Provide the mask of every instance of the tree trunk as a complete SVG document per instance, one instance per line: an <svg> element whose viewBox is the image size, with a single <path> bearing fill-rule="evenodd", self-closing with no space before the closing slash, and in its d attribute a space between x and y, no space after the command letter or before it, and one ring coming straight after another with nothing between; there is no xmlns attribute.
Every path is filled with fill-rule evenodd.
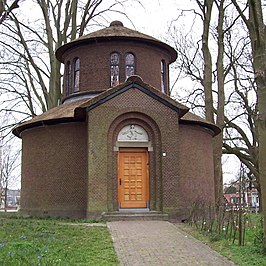
<svg viewBox="0 0 266 266"><path fill-rule="evenodd" d="M212 59L209 47L209 42L210 22L214 0L204 0L203 12L204 16L203 24L202 47L203 56L204 62L204 70L203 81L205 101L205 113L207 121L215 124L214 115L214 103L213 99L212 76ZM224 78L223 55L224 51L223 38L223 16L224 18L223 9L223 0L222 0L219 7L218 35L218 55L217 59L218 77L218 95L217 118L217 125L223 128L224 118ZM214 171L215 197L215 201L218 207L222 203L223 194L222 163L221 165L222 151L223 135L222 133L217 136L213 139Z"/></svg>
<svg viewBox="0 0 266 266"><path fill-rule="evenodd" d="M209 122L214 123L214 114L212 91L212 60L209 48L209 41L210 23L213 4L213 0L206 0L204 1L203 12L204 17L203 24L202 44L202 48L204 63L204 67L203 84L204 88L205 104L205 114L206 118Z"/></svg>
<svg viewBox="0 0 266 266"><path fill-rule="evenodd" d="M7 203L8 199L7 197L8 185L7 184L9 183L7 181L4 189L4 211L7 212L8 202Z"/></svg>
<svg viewBox="0 0 266 266"><path fill-rule="evenodd" d="M255 79L257 86L258 111L257 120L258 135L259 145L259 170L262 202L261 202L264 215L264 245L266 248L266 27L263 21L263 16L262 9L261 0L249 0L249 28L250 37L252 45L253 59Z"/></svg>
<svg viewBox="0 0 266 266"><path fill-rule="evenodd" d="M223 129L224 126L224 107L225 103L224 86L224 81L225 77L224 72L224 32L223 28L224 18L224 0L221 0L219 7L218 5L219 14L217 30L218 36L218 45L217 68L218 93L217 116L216 125ZM222 157L223 135L223 130L222 132L214 138L214 164L215 186L215 190L216 202L217 206L221 206L223 203L223 185L222 162Z"/></svg>
<svg viewBox="0 0 266 266"><path fill-rule="evenodd" d="M255 80L257 87L257 96L258 112L256 121L257 125L258 134L259 152L259 177L261 192L261 200L262 208L264 216L264 246L266 249L266 107L265 109L266 103L266 27L264 23L263 18L262 5L261 0L248 0L249 15L249 19L247 19L237 3L236 0L232 0L232 1L246 25L248 29L251 42L253 58L253 65L255 76Z"/></svg>

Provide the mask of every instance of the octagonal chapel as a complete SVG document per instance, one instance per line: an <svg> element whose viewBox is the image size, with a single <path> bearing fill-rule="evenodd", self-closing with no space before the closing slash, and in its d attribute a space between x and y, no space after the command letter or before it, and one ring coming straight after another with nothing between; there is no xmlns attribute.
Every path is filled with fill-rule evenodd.
<svg viewBox="0 0 266 266"><path fill-rule="evenodd" d="M14 134L22 139L22 162L21 213L39 216L54 216L78 218L98 218L105 214L135 212L158 213L181 219L186 218L192 205L196 202L210 204L214 203L214 175L212 138L221 131L216 126L189 112L189 108L169 97L169 65L176 60L177 54L173 48L157 39L125 27L118 21L114 21L108 27L81 37L62 46L56 52L56 57L65 66L62 104L30 120L19 125L13 130Z"/></svg>

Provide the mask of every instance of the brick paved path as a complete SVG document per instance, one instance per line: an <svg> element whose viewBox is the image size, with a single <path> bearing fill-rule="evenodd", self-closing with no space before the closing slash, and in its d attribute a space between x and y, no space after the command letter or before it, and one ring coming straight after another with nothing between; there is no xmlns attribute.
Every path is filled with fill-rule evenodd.
<svg viewBox="0 0 266 266"><path fill-rule="evenodd" d="M135 265L139 266L144 265L180 265L184 266L189 265L213 265L218 266L222 265L226 266L235 264L231 262L201 242L188 235L176 226L168 222L162 221L119 221L115 222L109 222L108 227L111 232L116 252L121 263L121 265Z"/></svg>

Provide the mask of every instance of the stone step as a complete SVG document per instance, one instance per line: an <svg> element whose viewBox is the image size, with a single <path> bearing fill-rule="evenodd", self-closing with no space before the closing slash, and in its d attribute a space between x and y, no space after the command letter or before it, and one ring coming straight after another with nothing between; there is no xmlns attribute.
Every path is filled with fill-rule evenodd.
<svg viewBox="0 0 266 266"><path fill-rule="evenodd" d="M160 212L154 212L150 211L152 212L127 212L129 213L121 212L115 212L103 213L102 215L102 219L106 221L121 221L144 220L154 220L167 221L168 219L168 214L164 214Z"/></svg>

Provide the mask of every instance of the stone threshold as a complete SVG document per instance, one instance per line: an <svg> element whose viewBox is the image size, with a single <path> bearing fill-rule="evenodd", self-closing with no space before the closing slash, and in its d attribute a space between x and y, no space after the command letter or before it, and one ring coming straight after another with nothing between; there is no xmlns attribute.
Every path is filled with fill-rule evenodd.
<svg viewBox="0 0 266 266"><path fill-rule="evenodd" d="M163 214L162 212L156 211L135 211L131 210L130 212L121 211L111 212L106 212L102 213L102 219L105 221L122 221L143 220L153 220L168 221L168 214Z"/></svg>

